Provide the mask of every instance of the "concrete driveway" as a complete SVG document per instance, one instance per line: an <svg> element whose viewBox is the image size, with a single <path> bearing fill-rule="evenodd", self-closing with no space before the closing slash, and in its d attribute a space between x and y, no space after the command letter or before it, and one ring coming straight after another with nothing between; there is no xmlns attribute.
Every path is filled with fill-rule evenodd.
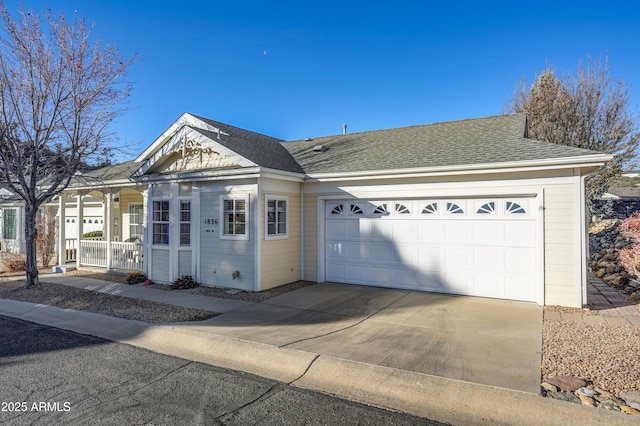
<svg viewBox="0 0 640 426"><path fill-rule="evenodd" d="M311 286L256 304L232 311L188 327L201 331L359 362L539 394L542 327L542 308L534 304L471 297L447 295L334 283L324 283Z"/></svg>

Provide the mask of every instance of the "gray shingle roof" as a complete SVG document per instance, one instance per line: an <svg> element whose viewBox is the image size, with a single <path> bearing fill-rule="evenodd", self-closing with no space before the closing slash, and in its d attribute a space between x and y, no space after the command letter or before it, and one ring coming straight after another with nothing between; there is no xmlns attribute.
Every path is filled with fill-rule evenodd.
<svg viewBox="0 0 640 426"><path fill-rule="evenodd" d="M130 180L133 173L140 165L132 160L114 165L108 166L76 175L72 180L69 186L71 188L95 185L109 182L126 180Z"/></svg>
<svg viewBox="0 0 640 426"><path fill-rule="evenodd" d="M583 149L542 142L524 137L526 132L526 114L521 114L506 115L374 131L324 137L311 140L288 142L283 144L308 174L388 170L472 165L581 156L600 153ZM330 149L323 152L314 152L312 147L323 145Z"/></svg>
<svg viewBox="0 0 640 426"><path fill-rule="evenodd" d="M218 134L204 129L198 129L199 132L254 163L263 167L298 173L303 173L302 169L289 152L281 144L282 140L222 123L195 115L194 116L229 135L223 135L218 139Z"/></svg>

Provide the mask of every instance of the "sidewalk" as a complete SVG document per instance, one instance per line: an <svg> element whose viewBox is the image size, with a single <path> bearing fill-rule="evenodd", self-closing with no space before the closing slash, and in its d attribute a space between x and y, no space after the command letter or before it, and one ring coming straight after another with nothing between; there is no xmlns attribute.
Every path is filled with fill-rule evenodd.
<svg viewBox="0 0 640 426"><path fill-rule="evenodd" d="M108 294L131 298L156 302L190 308L200 309L218 313L225 313L251 305L254 303L244 301L231 299L210 297L194 294L182 293L178 291L167 291L156 289L148 288L138 285L121 284L76 276L71 276L53 273L51 274L40 274L40 280L44 282L50 282L98 292Z"/></svg>
<svg viewBox="0 0 640 426"><path fill-rule="evenodd" d="M8 300L0 300L0 314L133 345L166 354L275 379L291 385L332 394L344 398L454 424L515 424L519 425L596 424L618 425L637 424L637 417L541 397L537 394L420 373L287 347L283 347L212 333L205 320L200 327L192 323L156 325L84 312ZM105 293L221 312L232 312L251 307L252 303L228 299L219 299L106 282L79 277L46 275L46 280ZM606 292L599 292L614 308L604 309L613 313L605 319L614 318L635 321L633 312L615 307L615 298ZM599 289L596 281L592 287Z"/></svg>

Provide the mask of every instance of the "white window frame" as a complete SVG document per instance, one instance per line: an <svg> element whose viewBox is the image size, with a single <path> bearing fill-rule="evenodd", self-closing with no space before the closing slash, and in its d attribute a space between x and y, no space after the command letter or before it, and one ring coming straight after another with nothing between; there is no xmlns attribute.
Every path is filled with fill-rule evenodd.
<svg viewBox="0 0 640 426"><path fill-rule="evenodd" d="M3 239L10 241L14 241L18 240L19 233L18 222L18 208L5 208L2 213ZM8 214L11 210L13 217L13 222L12 226L13 236L7 236L8 229L7 231L7 222Z"/></svg>
<svg viewBox="0 0 640 426"><path fill-rule="evenodd" d="M144 241L144 203L128 203L129 225L129 238L133 238L131 230L132 226L140 227L141 231L138 238L140 241ZM131 211L132 207L139 207L140 211L135 214L140 216L138 217L139 221L134 224L131 220L134 214Z"/></svg>
<svg viewBox="0 0 640 426"><path fill-rule="evenodd" d="M179 203L179 210L178 239L178 243L180 247L191 247L192 243L192 204L193 204L191 199L180 199L178 205ZM183 233L182 230L183 225L188 225L189 233ZM183 236L188 236L189 240L188 244L184 244L182 240ZM183 210L183 204L187 204L189 206L188 210ZM183 216L184 213L188 213L188 220L184 219Z"/></svg>
<svg viewBox="0 0 640 426"><path fill-rule="evenodd" d="M171 203L169 199L159 198L161 199L153 199L151 203L152 205L151 211L152 211L151 241L152 245L167 247L172 243L171 232ZM156 210L155 211L155 202L162 203L167 203L167 212L169 216L166 221L162 220L155 220L155 216ZM159 242L155 242L155 224L167 225L167 243ZM163 214L164 210L161 209L157 211Z"/></svg>
<svg viewBox="0 0 640 426"><path fill-rule="evenodd" d="M288 233L290 224L289 215L289 200L288 196L282 195L273 195L265 195L264 224L264 234L265 240L269 240L286 239L289 237ZM268 206L271 201L277 202L280 201L285 201L285 213L284 211L285 219L285 227L286 231L283 233L277 233L278 215L276 208L276 234L270 234L269 231Z"/></svg>
<svg viewBox="0 0 640 426"><path fill-rule="evenodd" d="M233 240L249 240L250 224L250 216L251 218L249 199L249 195L222 195L220 198L220 222L221 230L219 233L220 239ZM225 201L245 201L245 234L226 234L225 209Z"/></svg>

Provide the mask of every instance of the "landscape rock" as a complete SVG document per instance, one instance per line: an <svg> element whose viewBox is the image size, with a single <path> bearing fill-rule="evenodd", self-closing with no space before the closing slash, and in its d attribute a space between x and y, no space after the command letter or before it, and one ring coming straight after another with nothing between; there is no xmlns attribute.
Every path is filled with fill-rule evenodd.
<svg viewBox="0 0 640 426"><path fill-rule="evenodd" d="M640 410L627 406L621 406L620 409L627 414L633 415L640 416Z"/></svg>
<svg viewBox="0 0 640 426"><path fill-rule="evenodd" d="M580 394L578 394L578 396L580 400L583 405L591 406L595 407L596 405L596 401L594 398Z"/></svg>
<svg viewBox="0 0 640 426"><path fill-rule="evenodd" d="M574 395L570 393L560 392L553 392L549 391L548 393L547 391L547 396L552 398L555 399L564 401L577 403L581 403L580 399Z"/></svg>
<svg viewBox="0 0 640 426"><path fill-rule="evenodd" d="M542 382L541 387L545 390L551 392L555 392L559 391L559 388L556 386L552 384L546 382Z"/></svg>
<svg viewBox="0 0 640 426"><path fill-rule="evenodd" d="M569 392L573 392L582 387L585 387L587 384L584 380L571 376L558 375L558 376L551 377L546 380L547 383L557 386L561 391Z"/></svg>
<svg viewBox="0 0 640 426"><path fill-rule="evenodd" d="M590 397L592 397L598 394L599 393L595 390L590 388L585 387L581 387L574 392L578 395L582 395Z"/></svg>
<svg viewBox="0 0 640 426"><path fill-rule="evenodd" d="M626 403L628 405L633 408L640 410L640 390L637 390L633 391L628 391L620 393L620 398L622 398Z"/></svg>

